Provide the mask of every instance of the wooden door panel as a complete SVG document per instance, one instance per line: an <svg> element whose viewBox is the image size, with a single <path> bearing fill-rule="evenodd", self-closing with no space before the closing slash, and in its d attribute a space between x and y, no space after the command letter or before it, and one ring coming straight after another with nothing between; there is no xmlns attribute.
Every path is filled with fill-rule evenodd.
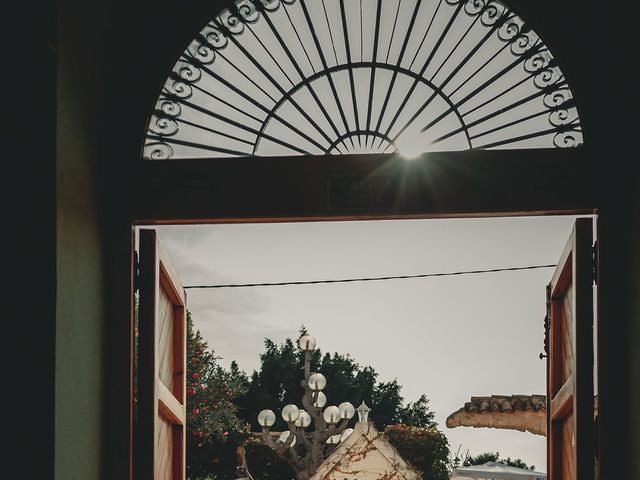
<svg viewBox="0 0 640 480"><path fill-rule="evenodd" d="M549 348L547 360L548 434L548 480L594 480L593 402L593 300L594 292L592 267L593 226L591 219L581 218L576 221L572 234L564 250L550 284L547 288L549 309Z"/></svg>
<svg viewBox="0 0 640 480"><path fill-rule="evenodd" d="M157 431L156 446L157 452L157 456L155 477L159 480L173 480L173 465L174 451L173 424L162 416L158 416L156 425Z"/></svg>
<svg viewBox="0 0 640 480"><path fill-rule="evenodd" d="M186 476L185 452L186 398L186 299L183 288L159 242L155 230L140 230L140 241L139 340L139 434L137 438L137 471L140 478L146 480L184 480Z"/></svg>
<svg viewBox="0 0 640 480"><path fill-rule="evenodd" d="M554 354L558 362L556 370L552 372L553 380L552 392L554 396L570 378L573 372L574 343L573 314L573 284L566 285L566 291L560 296L556 291L556 297L552 302L552 314L556 320L555 328L551 332L553 349L555 349Z"/></svg>
<svg viewBox="0 0 640 480"><path fill-rule="evenodd" d="M575 447L575 420L573 414L573 412L560 422L562 436L561 441L563 449L562 454L563 461L562 464L562 478L569 479L577 478L576 475L576 456L571 453Z"/></svg>
<svg viewBox="0 0 640 480"><path fill-rule="evenodd" d="M174 388L174 374L175 370L174 363L174 327L175 323L174 306L165 291L161 288L160 295L159 330L159 337L157 346L159 357L159 378L171 392Z"/></svg>

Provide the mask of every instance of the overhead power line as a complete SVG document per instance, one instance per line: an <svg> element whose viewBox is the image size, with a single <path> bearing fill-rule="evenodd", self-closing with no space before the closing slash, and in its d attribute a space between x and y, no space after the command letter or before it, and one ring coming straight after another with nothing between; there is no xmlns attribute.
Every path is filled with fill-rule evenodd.
<svg viewBox="0 0 640 480"><path fill-rule="evenodd" d="M192 285L183 287L186 289L208 289L231 288L264 287L280 286L301 285L331 284L336 283L346 283L410 279L436 277L483 274L501 272L531 270L556 267L556 264L546 264L544 265L536 265L475 270L418 274L372 277L350 278L296 281L274 282L255 283L233 284Z"/></svg>

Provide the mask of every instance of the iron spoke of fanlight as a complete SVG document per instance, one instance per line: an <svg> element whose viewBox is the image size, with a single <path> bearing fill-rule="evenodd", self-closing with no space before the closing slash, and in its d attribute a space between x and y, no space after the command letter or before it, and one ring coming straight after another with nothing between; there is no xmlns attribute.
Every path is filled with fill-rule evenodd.
<svg viewBox="0 0 640 480"><path fill-rule="evenodd" d="M377 61L379 43L381 16L382 4L382 0L377 0L376 13L372 59L372 64L370 73L369 84L367 107L366 125L365 130L370 131L371 129L371 121L373 104L376 73L375 65ZM368 147L368 142L369 136L366 136L365 146ZM363 61L362 57L360 61Z"/></svg>
<svg viewBox="0 0 640 480"><path fill-rule="evenodd" d="M236 46L245 56L265 77L280 93L282 96L285 92L285 90L255 57L243 47L241 43L237 40L235 36L231 35L230 37ZM291 103L299 112L324 138L329 143L331 143L331 139L324 131L299 104L295 99L290 99ZM274 103L277 103L277 100L273 99Z"/></svg>
<svg viewBox="0 0 640 480"><path fill-rule="evenodd" d="M329 151L337 147L340 143L345 141L349 136L363 136L367 137L378 138L382 136L382 134L378 132L371 130L358 130L360 131L348 132L338 137L334 142L329 148ZM388 145L395 151L397 150L396 146L389 137L382 137L382 140L387 142ZM386 148L385 151L386 154Z"/></svg>
<svg viewBox="0 0 640 480"><path fill-rule="evenodd" d="M188 120L181 118L176 119L177 122L192 126L197 129L223 136L232 140L247 144L251 149L254 144L250 140L233 135L220 130L216 130L207 126L195 123ZM239 124L234 125L251 132L249 129ZM290 147L294 150L293 146Z"/></svg>
<svg viewBox="0 0 640 480"><path fill-rule="evenodd" d="M272 113L272 109L265 106L246 93L241 90L236 86L232 84L222 77L204 65L201 69L223 84L232 91L251 103L268 114ZM296 127L287 120L277 114L273 111L272 116L282 123L294 132L320 149L324 151L324 147L314 139ZM224 119L228 122L230 120Z"/></svg>
<svg viewBox="0 0 640 480"><path fill-rule="evenodd" d="M277 39L290 61L302 79L306 78L304 73L295 58L271 20L268 15L264 15L272 32ZM311 84L309 82L306 86L316 105L320 110L334 132L335 135L340 135L339 131L336 125L320 99L318 94ZM306 49L301 42L306 56L314 72L316 71ZM285 4L284 8L290 23L291 20ZM263 130L266 126L267 122L263 122ZM330 139L328 143L332 143Z"/></svg>
<svg viewBox="0 0 640 480"><path fill-rule="evenodd" d="M481 149L487 149L499 147L507 145L525 140L539 137L559 132L561 133L570 132L579 132L579 129L573 128L576 124L572 122L557 128L553 127L548 129L534 132L514 137L511 137L507 139L486 144L477 146L476 148Z"/></svg>
<svg viewBox="0 0 640 480"><path fill-rule="evenodd" d="M305 0L299 0L302 8L307 25L311 33L318 54L325 71L329 68L325 57L314 26L309 13ZM327 79L329 83L333 98L338 108L345 130L349 132L349 128L345 113L341 104L335 84L331 75L327 75ZM355 148L355 144L351 146Z"/></svg>
<svg viewBox="0 0 640 480"><path fill-rule="evenodd" d="M291 51L268 15L263 15L271 31L291 63L300 77L305 79L305 75ZM338 134L338 131L329 114L323 105L315 89L310 85L308 85L308 90L316 104L320 109L323 114L336 134ZM329 144L332 141L324 131L318 126L316 122L313 122L314 126L322 135ZM305 49L305 53L314 71L313 65ZM287 11L287 16L291 22L291 20ZM256 145L256 147L260 139L258 138ZM297 29L295 31L297 36L298 34ZM282 7L286 10L286 7Z"/></svg>
<svg viewBox="0 0 640 480"><path fill-rule="evenodd" d="M302 80L306 78L303 71L280 34L267 14L265 19L270 29L289 60ZM317 93L311 84L307 82L306 86L315 103L319 108L333 130L335 135L339 135L339 131L330 115L321 101ZM256 141L256 145L254 149L254 153L258 146L265 128L269 122L263 121L260 133ZM316 72L305 48L305 53L314 72ZM332 141L323 131L323 135L330 144ZM275 112L281 103L273 107L271 112ZM287 11L287 17L291 20ZM327 151L324 147L323 151ZM296 29L296 36L298 34ZM286 12L286 7L284 7ZM268 115L268 117L273 115Z"/></svg>
<svg viewBox="0 0 640 480"><path fill-rule="evenodd" d="M447 115L452 112L456 114L458 120L462 126L462 131L466 130L462 115L458 112L457 108L446 94L443 93L440 87L432 83L427 79L414 72L395 65L391 65L383 63L365 62L359 62L352 65L353 69L367 68L373 70L388 70L394 73L405 75L428 87L448 105ZM336 65L329 68L302 80L301 83L295 86L283 96L271 111L274 112L292 96L303 87L322 77L345 69L346 65ZM385 138L385 134L376 130L365 129L369 131L378 131L374 138ZM271 113L264 120L262 130L263 132L271 118ZM338 134L338 136L349 136L349 132L346 134Z"/></svg>
<svg viewBox="0 0 640 480"><path fill-rule="evenodd" d="M523 105L530 101L548 94L552 90L540 90L509 105L501 108L500 114L503 114L522 105ZM472 122L466 124L467 129L470 129L480 124L493 119L496 118L496 114L492 113L480 118ZM520 118L506 124L501 129L527 120L543 114L550 114L548 109L535 114ZM456 129L434 140L432 144L438 143L460 132L460 129ZM496 128L479 134L471 135L472 140L488 133L490 133L500 128ZM566 82L563 80L552 84L553 87L558 88L566 86ZM430 123L425 129L429 128L432 125Z"/></svg>
<svg viewBox="0 0 640 480"><path fill-rule="evenodd" d="M408 29L407 35L405 37L396 63L396 67L400 67L409 41L411 37L411 33L413 29L422 0L417 0L416 5L415 5ZM375 130L380 131L382 121L397 77L397 70L394 70L389 86L388 86L384 101L378 119ZM393 39L389 40L391 44Z"/></svg>
<svg viewBox="0 0 640 480"><path fill-rule="evenodd" d="M224 155L346 154L359 152L378 153L402 150L410 140L420 153L437 144L440 149L497 148L514 143L523 148L566 147L582 144L580 120L571 90L549 50L521 18L498 0L416 0L412 2L381 0L348 4L343 0L311 2L307 0L236 0L206 25L180 57L166 81L149 120L143 157L153 159L195 157L215 152ZM548 129L540 120L548 115Z"/></svg>
<svg viewBox="0 0 640 480"><path fill-rule="evenodd" d="M352 63L350 42L345 9L344 0L340 0L340 8L343 31L343 35L345 40L345 48L347 60L352 103L355 123L355 130L360 132L360 124L357 103L355 86Z"/></svg>
<svg viewBox="0 0 640 480"><path fill-rule="evenodd" d="M311 69L315 74L316 70L310 57L307 49L300 35L298 28L294 22L292 21L291 16L289 12L289 9L285 6L283 9L291 26L302 49L304 53L307 60L308 60ZM297 68L297 62L296 65Z"/></svg>
<svg viewBox="0 0 640 480"><path fill-rule="evenodd" d="M214 92L204 89L197 85L194 85L193 88L198 90L203 94L210 97L215 100L220 102L232 110L249 118L257 122L261 122L260 118L244 110L216 95Z"/></svg>
<svg viewBox="0 0 640 480"><path fill-rule="evenodd" d="M480 92L484 90L525 60L531 55L537 53L537 48L538 44L531 47L532 52L528 55L523 55L519 57L509 65L498 72L477 88L455 104L455 109L457 109ZM421 113L433 99L433 94L421 107L418 112ZM435 124L433 121L422 128L421 132L425 132ZM498 113L502 113L506 109L511 109L508 107L502 107ZM521 101L512 104L512 108L519 105ZM535 96L540 96L540 92L538 91L533 94ZM392 138L396 141L399 134ZM467 124L467 132L471 125ZM412 120L418 115L413 115ZM441 120L440 116L437 120ZM439 140L443 140L442 136ZM468 139L471 143L471 138ZM479 68L484 68L484 64L483 66Z"/></svg>
<svg viewBox="0 0 640 480"><path fill-rule="evenodd" d="M264 43L260 36L256 34L249 23L247 26L248 31L251 32L253 38L258 42L262 49L271 59L273 63L286 78L291 86L295 85L294 81L285 70L281 64L277 60L273 55L271 51ZM297 31L295 32L299 40L299 38Z"/></svg>
<svg viewBox="0 0 640 480"><path fill-rule="evenodd" d="M544 111L533 113L516 120L509 122L505 123L490 129L474 135L471 137L473 141L474 140L479 138L505 129L513 126L519 123L536 118L543 115L548 112Z"/></svg>
<svg viewBox="0 0 640 480"><path fill-rule="evenodd" d="M201 112L202 113L211 117L220 119L229 125L257 136L259 134L259 130L250 127L240 122L222 116L214 111L204 108L199 105L186 101L182 101L183 104ZM264 137L270 140L294 151L300 154L308 154L311 153L286 141L274 136L262 134Z"/></svg>
<svg viewBox="0 0 640 480"><path fill-rule="evenodd" d="M502 18L495 23L491 28L469 53L467 53L460 63L453 70L441 84L439 89L443 89L457 74L496 31L504 20L501 19L506 17L507 13L505 11ZM432 94L421 106L414 114L411 118L398 132L394 137L394 142L409 126L430 104L436 97ZM508 46L506 44L483 65L472 74L472 76L479 71L504 49ZM456 108L450 106L450 110L447 111L438 118L439 121L444 118ZM469 147L472 148L471 139L466 129L465 130ZM448 24L447 29L451 26L453 19ZM424 128L421 132L425 132L428 128ZM423 71L427 68L424 66ZM453 95L450 93L449 98ZM435 78L435 73L432 78Z"/></svg>
<svg viewBox="0 0 640 480"><path fill-rule="evenodd" d="M226 155L245 156L248 154L238 150L228 149L200 143L196 142L192 142L176 138L165 138L158 136L153 135L149 135L147 138L153 142L166 143L187 146L201 149L218 153L221 153Z"/></svg>
<svg viewBox="0 0 640 480"><path fill-rule="evenodd" d="M482 108L504 96L519 87L526 82L530 80L534 77L535 73L532 73L512 85L508 88L501 91L494 96L484 101L478 105L467 111L461 114L463 118Z"/></svg>
<svg viewBox="0 0 640 480"><path fill-rule="evenodd" d="M419 72L418 76L422 77L442 44L451 27L457 18L462 8L463 3L461 1L458 5L440 35L434 46ZM390 132L394 126L400 115L410 99L418 84L418 81L414 79L412 84L400 105L397 109L389 124L384 132L385 136L389 136ZM426 107L426 105L419 109L394 137L394 142L399 137ZM431 94L431 99L435 98L435 92ZM443 85L439 87L442 89Z"/></svg>

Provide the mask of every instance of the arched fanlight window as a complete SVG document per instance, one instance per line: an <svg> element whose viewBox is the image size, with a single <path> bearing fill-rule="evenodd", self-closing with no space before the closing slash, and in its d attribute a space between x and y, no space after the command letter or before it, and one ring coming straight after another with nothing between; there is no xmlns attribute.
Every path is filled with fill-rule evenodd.
<svg viewBox="0 0 640 480"><path fill-rule="evenodd" d="M423 152L473 149L570 147L582 144L581 124L569 85L551 53L531 28L505 4L495 0L240 0L234 2L209 21L181 55L164 84L149 121L142 155L147 159L282 155L368 153L399 153L409 156Z"/></svg>

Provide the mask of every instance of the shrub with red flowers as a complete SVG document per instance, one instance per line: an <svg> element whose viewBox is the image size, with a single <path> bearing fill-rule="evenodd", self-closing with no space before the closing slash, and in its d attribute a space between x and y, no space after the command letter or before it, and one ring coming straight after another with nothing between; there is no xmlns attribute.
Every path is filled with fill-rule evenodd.
<svg viewBox="0 0 640 480"><path fill-rule="evenodd" d="M235 449L244 442L249 427L237 417L237 408L232 401L245 393L248 382L247 377L233 363L230 370L225 370L218 362L219 358L203 338L200 332L194 328L190 314L187 314L187 323L187 476L193 480L211 478L231 478L235 470Z"/></svg>
<svg viewBox="0 0 640 480"><path fill-rule="evenodd" d="M420 471L424 480L449 480L449 448L448 441L444 434L436 428L435 424L431 426L421 427L398 424L385 427L384 434L404 459Z"/></svg>

